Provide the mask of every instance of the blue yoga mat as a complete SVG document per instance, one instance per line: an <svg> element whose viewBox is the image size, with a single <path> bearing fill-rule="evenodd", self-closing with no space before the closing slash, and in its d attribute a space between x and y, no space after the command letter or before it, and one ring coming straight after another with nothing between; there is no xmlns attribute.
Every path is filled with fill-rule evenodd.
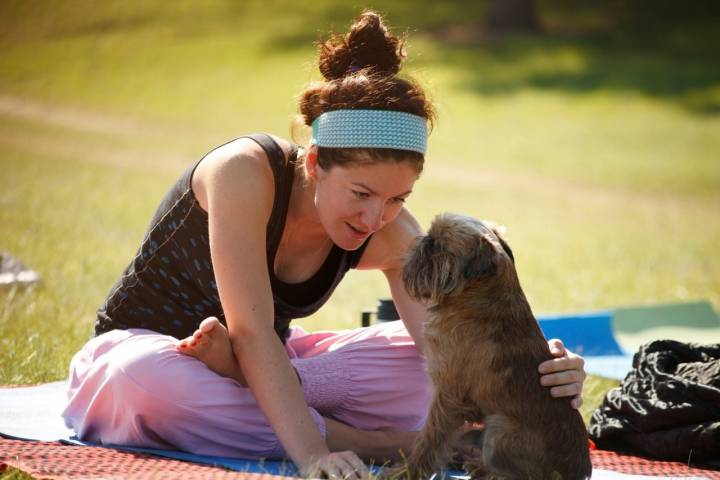
<svg viewBox="0 0 720 480"><path fill-rule="evenodd" d="M289 461L251 460L235 458L193 454L187 452L133 447L118 445L103 445L79 440L73 431L65 426L61 415L66 399L66 381L59 381L30 387L0 388L0 436L21 440L58 441L72 445L107 447L120 450L144 453L180 460L223 467L233 470L254 473L263 473L288 476L297 476L298 472L293 463ZM448 472L447 478L459 480L465 478L461 472ZM380 467L369 466L374 473L380 472Z"/></svg>
<svg viewBox="0 0 720 480"><path fill-rule="evenodd" d="M588 313L569 315L541 315L537 317L540 326L547 339L560 338L568 349L583 356L585 360L585 370L591 374L614 379L622 380L631 369L632 365L633 354L625 350L617 341L614 334L613 323L614 311L600 311Z"/></svg>
<svg viewBox="0 0 720 480"><path fill-rule="evenodd" d="M77 440L73 431L65 426L61 415L66 399L66 381L60 381L31 387L9 388L0 388L0 435L7 437L24 440L57 441L73 445L101 446L90 442ZM108 447L129 451L145 453L181 460L223 467L239 471L257 473L265 473L290 476L296 476L297 470L291 462L271 461L256 461L234 458L192 454L187 452L118 446L113 445Z"/></svg>
<svg viewBox="0 0 720 480"><path fill-rule="evenodd" d="M65 382L61 381L31 387L9 388L0 388L0 435L21 440L61 441L66 444L96 446L100 445L80 441L75 437L73 431L65 427L60 416L65 400ZM186 452L117 446L109 446L116 449L150 454L180 460L222 467L237 471L290 476L297 476L297 471L291 462L269 461L256 461L233 458L191 454ZM603 470L593 471L593 480L656 480L658 477L629 475ZM448 480L466 480L470 478L460 472L447 472L444 478ZM379 472L379 467L371 467L375 473ZM701 477L686 477L686 480L698 479ZM440 476L435 476L433 480L442 480Z"/></svg>

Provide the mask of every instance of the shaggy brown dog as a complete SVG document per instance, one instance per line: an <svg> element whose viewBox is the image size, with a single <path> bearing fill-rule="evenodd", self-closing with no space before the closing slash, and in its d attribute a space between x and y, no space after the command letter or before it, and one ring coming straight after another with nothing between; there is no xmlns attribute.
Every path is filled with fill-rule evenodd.
<svg viewBox="0 0 720 480"><path fill-rule="evenodd" d="M493 228L471 218L452 214L442 214L435 219L427 236L420 238L411 250L402 276L407 290L413 297L432 303L431 316L425 327L425 353L428 372L434 387L434 395L427 421L407 462L407 474L413 480L427 477L445 464L455 445L459 428L466 422L482 422L486 425L479 442L480 452L466 462L466 468L475 476L485 475L492 478L583 479L591 476L587 431L579 413L571 407L568 399L551 397L548 389L540 385L537 367L541 362L553 358L519 283L510 249Z"/></svg>

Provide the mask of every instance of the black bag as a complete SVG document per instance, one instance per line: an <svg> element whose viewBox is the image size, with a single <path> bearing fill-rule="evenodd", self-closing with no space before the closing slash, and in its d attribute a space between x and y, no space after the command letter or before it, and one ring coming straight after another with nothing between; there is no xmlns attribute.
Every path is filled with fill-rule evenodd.
<svg viewBox="0 0 720 480"><path fill-rule="evenodd" d="M592 415L589 430L591 437L599 448L645 454L657 458L694 463L698 462L716 464L720 459L720 344L706 345L688 344L670 340L660 340L643 345L633 358L633 369L626 377L620 386L609 391L600 407Z"/></svg>

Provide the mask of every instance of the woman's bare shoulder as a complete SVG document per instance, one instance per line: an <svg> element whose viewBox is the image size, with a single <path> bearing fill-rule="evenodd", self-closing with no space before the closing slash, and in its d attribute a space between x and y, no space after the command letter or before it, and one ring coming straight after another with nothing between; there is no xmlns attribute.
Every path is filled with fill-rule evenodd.
<svg viewBox="0 0 720 480"><path fill-rule="evenodd" d="M204 210L208 211L208 191L214 187L218 182L231 182L236 188L238 194L251 193L260 201L267 198L271 202L274 195L274 179L273 172L266 154L262 147L250 138L242 137L214 149L204 157L197 167L192 178L192 189L200 205ZM287 157L291 149L290 143L278 137L271 137L277 142Z"/></svg>
<svg viewBox="0 0 720 480"><path fill-rule="evenodd" d="M358 265L357 269L392 270L402 268L404 257L415 239L425 234L419 223L413 215L407 208L403 208L395 219L373 235Z"/></svg>

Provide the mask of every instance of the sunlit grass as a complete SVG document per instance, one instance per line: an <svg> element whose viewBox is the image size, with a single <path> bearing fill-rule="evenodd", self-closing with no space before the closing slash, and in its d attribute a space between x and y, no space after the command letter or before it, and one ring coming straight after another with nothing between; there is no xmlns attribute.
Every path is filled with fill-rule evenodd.
<svg viewBox="0 0 720 480"><path fill-rule="evenodd" d="M31 480L35 478L19 470L13 468L9 468L5 471L0 473L0 477L4 480Z"/></svg>

